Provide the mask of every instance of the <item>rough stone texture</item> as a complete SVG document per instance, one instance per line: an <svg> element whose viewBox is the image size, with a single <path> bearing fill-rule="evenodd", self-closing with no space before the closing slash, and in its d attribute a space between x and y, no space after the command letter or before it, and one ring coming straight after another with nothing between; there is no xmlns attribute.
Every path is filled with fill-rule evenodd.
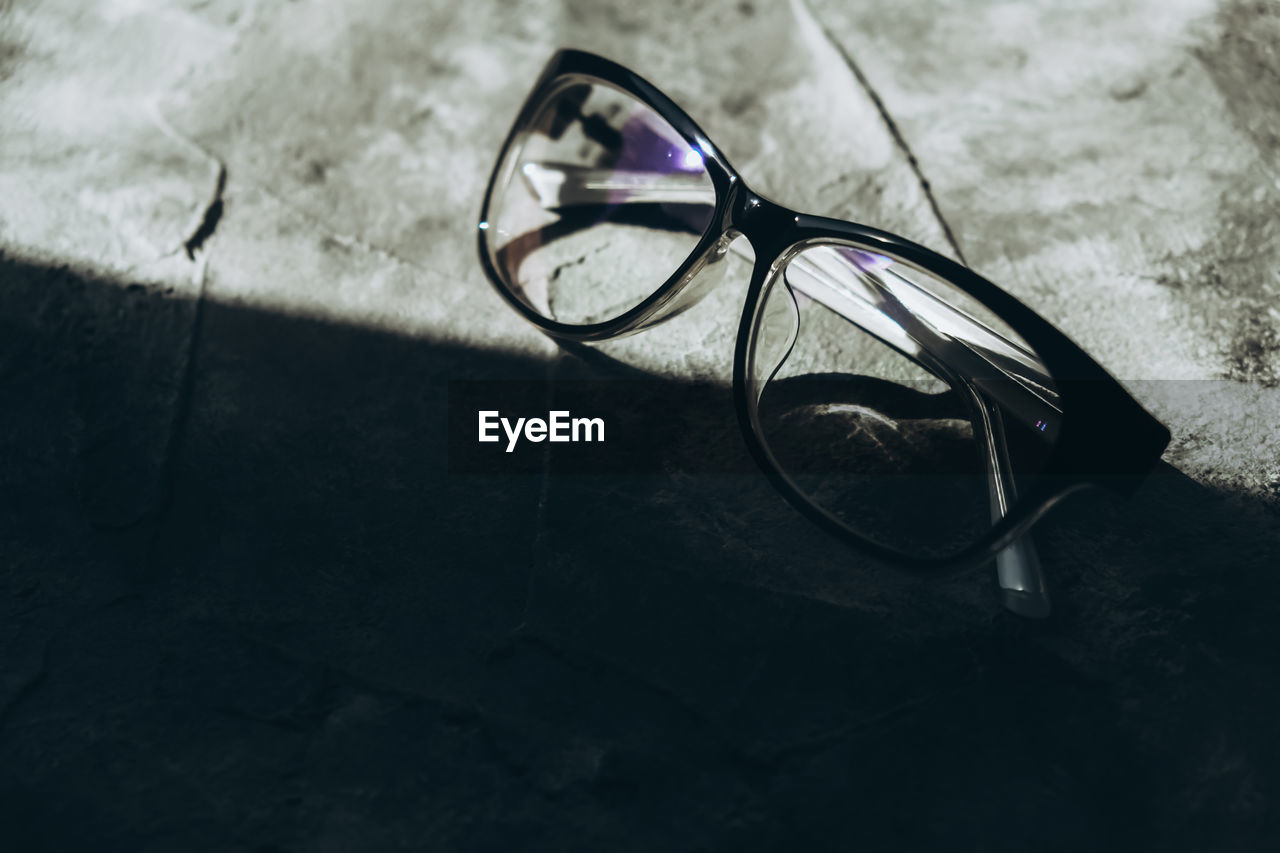
<svg viewBox="0 0 1280 853"><path fill-rule="evenodd" d="M801 2L166 3L0 2L0 838L12 850L765 849L1278 849L1280 465L1279 417L1280 7L1236 0L1136 4ZM684 104L757 189L789 205L882 226L963 258L1061 325L1170 424L1175 439L1157 475L1130 501L1077 497L1037 533L1056 594L1056 616L1037 625L1001 613L987 571L925 584L896 575L824 538L752 475L574 478L448 476L444 454L446 380L610 374L623 368L561 353L492 294L474 258L473 222L491 161L530 80L558 44L589 47L634 66ZM702 305L655 331L602 348L617 361L678 381L726 378L744 266ZM726 400L708 398L686 451L743 456Z"/></svg>

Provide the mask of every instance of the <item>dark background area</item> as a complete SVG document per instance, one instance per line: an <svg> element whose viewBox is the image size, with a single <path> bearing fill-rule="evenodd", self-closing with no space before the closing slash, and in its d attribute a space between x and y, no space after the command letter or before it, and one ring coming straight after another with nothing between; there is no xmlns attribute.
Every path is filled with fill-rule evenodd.
<svg viewBox="0 0 1280 853"><path fill-rule="evenodd" d="M1272 4L995 5L793 4L410 4L0 4L0 552L0 842L13 850L1080 850L1272 850L1280 846L1274 803L1280 778L1280 490L1276 256L1277 78L1280 17ZM505 126L541 62L562 42L595 49L632 64L683 102L754 184L788 204L878 224L962 256L1073 335L1172 428L1174 444L1135 497L1074 496L1036 530L1057 610L1042 623L1004 613L990 569L925 582L891 572L832 541L789 508L751 468L725 401L688 390L725 381L741 276L677 321L586 360L541 339L491 293L474 258L473 215ZM631 378L638 369L669 387L691 429L664 451L671 464L647 474L449 473L447 443L449 382ZM636 406L627 424L671 435L668 411Z"/></svg>

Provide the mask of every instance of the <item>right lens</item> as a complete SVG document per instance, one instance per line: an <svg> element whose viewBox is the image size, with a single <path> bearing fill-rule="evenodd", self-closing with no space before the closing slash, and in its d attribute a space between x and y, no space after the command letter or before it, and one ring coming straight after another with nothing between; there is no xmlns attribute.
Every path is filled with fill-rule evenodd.
<svg viewBox="0 0 1280 853"><path fill-rule="evenodd" d="M813 244L792 257L765 292L752 339L750 377L761 437L780 470L803 496L857 535L913 557L947 557L973 544L1016 505L1019 482L1040 472L1055 441L1060 417L1057 391L1042 361L1019 335L961 289L911 264L858 246Z"/></svg>
<svg viewBox="0 0 1280 853"><path fill-rule="evenodd" d="M692 253L712 221L717 196L701 154L653 110L626 93L593 79L568 77L553 86L504 154L485 222L487 249L504 284L519 298L547 319L576 325L608 321L633 308L658 289Z"/></svg>

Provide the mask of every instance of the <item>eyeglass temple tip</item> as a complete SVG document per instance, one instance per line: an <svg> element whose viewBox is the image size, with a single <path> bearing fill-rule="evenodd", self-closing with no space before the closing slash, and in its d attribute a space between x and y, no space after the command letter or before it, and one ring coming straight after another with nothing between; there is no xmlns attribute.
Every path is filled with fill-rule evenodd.
<svg viewBox="0 0 1280 853"><path fill-rule="evenodd" d="M1006 609L1023 617L1039 619L1047 618L1051 612L1051 606L1039 560L1038 554L1030 535L1026 534L1012 543L996 556L998 582L1000 586L1002 602Z"/></svg>

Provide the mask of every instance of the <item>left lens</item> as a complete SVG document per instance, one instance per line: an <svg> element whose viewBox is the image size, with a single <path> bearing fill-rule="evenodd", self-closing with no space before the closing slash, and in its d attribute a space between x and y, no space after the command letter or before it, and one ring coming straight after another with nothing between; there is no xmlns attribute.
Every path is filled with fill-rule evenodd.
<svg viewBox="0 0 1280 853"><path fill-rule="evenodd" d="M1061 416L1056 389L1042 360L1020 336L963 290L911 264L862 247L834 244L809 246L791 258L763 292L749 349L750 390L760 437L777 467L806 500L858 535L911 557L947 557L973 544L1016 505L1018 488L1041 470L1054 444Z"/></svg>
<svg viewBox="0 0 1280 853"><path fill-rule="evenodd" d="M700 152L653 110L630 95L601 82L569 76L552 85L534 108L530 122L518 131L499 166L485 224L485 240L496 270L509 290L543 317L560 322L578 325L608 321L637 306L672 276L692 253L712 221L716 200L714 187Z"/></svg>

